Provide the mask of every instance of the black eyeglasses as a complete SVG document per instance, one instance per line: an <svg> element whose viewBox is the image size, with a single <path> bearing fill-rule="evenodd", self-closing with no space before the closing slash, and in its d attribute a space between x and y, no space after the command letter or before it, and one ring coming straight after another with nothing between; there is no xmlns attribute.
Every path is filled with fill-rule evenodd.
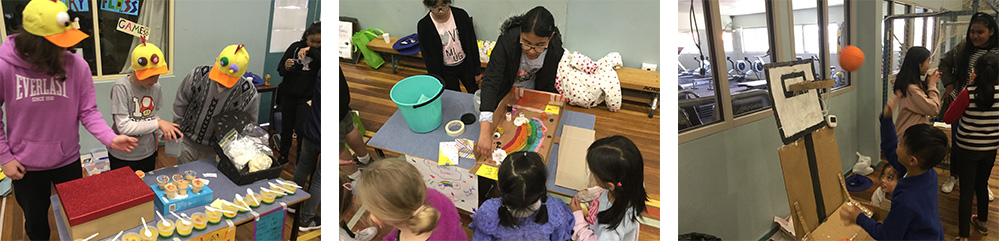
<svg viewBox="0 0 999 241"><path fill-rule="evenodd" d="M548 48L547 45L543 46L536 46L530 45L526 43L522 42L519 43L522 45L523 50L533 50L537 52L540 52L545 50Z"/></svg>
<svg viewBox="0 0 999 241"><path fill-rule="evenodd" d="M448 3L444 3L439 6L435 7L428 7L431 11L432 12L443 12L444 9L448 8L450 4Z"/></svg>

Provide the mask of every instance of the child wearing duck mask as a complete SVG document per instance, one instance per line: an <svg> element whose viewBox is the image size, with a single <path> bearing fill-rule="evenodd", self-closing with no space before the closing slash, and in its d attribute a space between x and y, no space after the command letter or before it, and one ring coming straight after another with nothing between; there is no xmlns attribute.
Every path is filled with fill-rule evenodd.
<svg viewBox="0 0 999 241"><path fill-rule="evenodd" d="M251 117L251 122L256 124L259 108L259 96L252 82L243 77L249 61L248 51L241 45L229 45L220 54L213 65L195 67L183 80L178 90L174 104L174 123L178 123L184 136L182 143L183 150L178 159L178 164L186 163L204 159L214 159L216 154L212 148L212 137L216 128L213 118L221 113L232 111L242 111Z"/></svg>
<svg viewBox="0 0 999 241"><path fill-rule="evenodd" d="M135 170L140 170L147 172L154 170L158 144L158 137L163 136L168 141L175 142L183 137L183 133L178 129L179 125L158 118L162 94L160 85L158 81L160 75L169 71L162 52L159 48L151 43L146 43L143 38L143 43L139 45L131 52L131 67L134 72L115 81L111 91L111 111L114 121L112 128L116 133L132 136L138 138L138 146L131 152L109 150L110 165L112 169L128 166Z"/></svg>
<svg viewBox="0 0 999 241"><path fill-rule="evenodd" d="M114 150L128 152L137 146L137 139L126 135L116 135L106 123L97 107L95 95L95 86L89 66L82 56L68 52L67 48L75 45L90 36L75 28L67 12L68 8L62 1L42 0L33 0L24 7L22 22L23 31L8 36L0 46L0 124L0 162L5 175L11 178L16 201L24 213L24 229L28 240L50 240L49 216L51 185L81 178L79 127L81 123L98 141Z"/></svg>

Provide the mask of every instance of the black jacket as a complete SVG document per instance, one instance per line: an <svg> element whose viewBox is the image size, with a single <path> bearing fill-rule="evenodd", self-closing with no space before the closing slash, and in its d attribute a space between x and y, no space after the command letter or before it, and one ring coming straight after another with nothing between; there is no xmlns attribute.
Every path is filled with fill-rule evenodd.
<svg viewBox="0 0 999 241"><path fill-rule="evenodd" d="M495 111L500 100L505 97L512 88L518 71L523 51L520 42L520 27L514 27L500 35L493 50L481 84L481 100L480 111ZM555 80L558 64L564 52L560 33L555 31L554 36L549 42L546 54L542 68L537 71L534 90L556 93Z"/></svg>
<svg viewBox="0 0 999 241"><path fill-rule="evenodd" d="M444 67L442 43L436 27L429 13L418 22L417 30L421 53L428 73L443 76L442 72ZM463 9L455 7L450 7L459 36L461 43L462 49L466 56L462 63L457 66L463 71L470 71L476 75L480 73L481 64L477 44L477 38L470 17Z"/></svg>
<svg viewBox="0 0 999 241"><path fill-rule="evenodd" d="M283 77L278 90L280 96L308 99L312 97L314 86L320 67L320 58L321 52L319 48L309 48L311 49L305 54L313 59L309 66L310 71L302 71L300 65L294 67L290 70L285 70L285 60L297 58L298 50L309 46L303 41L298 41L290 45L282 57L278 65L278 73Z"/></svg>
<svg viewBox="0 0 999 241"><path fill-rule="evenodd" d="M321 144L321 138L320 129L321 123L320 119L321 97L320 86L321 72L315 80L315 87L313 91L312 103L309 114L302 132L305 138L317 144ZM341 111L345 110L349 111L349 108L345 108L341 107ZM341 119L345 116L341 113ZM342 85L343 90L347 88ZM349 92L347 95L349 103Z"/></svg>
<svg viewBox="0 0 999 241"><path fill-rule="evenodd" d="M339 117L338 121L344 119L351 110L349 106L350 100L351 99L348 85L344 75L342 69L339 71L340 77L340 102L339 100L340 106L340 110ZM316 91L318 91L319 84L317 80L316 83Z"/></svg>

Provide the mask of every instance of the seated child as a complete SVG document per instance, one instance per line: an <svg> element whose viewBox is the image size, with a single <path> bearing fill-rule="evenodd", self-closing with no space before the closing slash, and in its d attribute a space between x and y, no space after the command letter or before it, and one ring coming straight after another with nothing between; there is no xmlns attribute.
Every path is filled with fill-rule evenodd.
<svg viewBox="0 0 999 241"><path fill-rule="evenodd" d="M386 226L395 227L382 239L386 241L397 240L468 240L467 234L463 230L457 210L449 197L434 189L427 187L417 168L408 162L394 158L372 162L362 173L356 184L358 198L370 213L371 220L380 226Z"/></svg>
<svg viewBox="0 0 999 241"><path fill-rule="evenodd" d="M881 118L881 146L882 154L898 173L899 180L893 194L893 206L881 224L862 214L858 208L848 204L840 214L846 224L857 223L873 238L879 240L944 240L944 234L940 219L938 200L937 172L932 168L943 160L949 149L947 136L940 130L927 124L917 124L906 129L901 141L897 140L895 129L891 114L896 99L892 99L885 107Z"/></svg>
<svg viewBox="0 0 999 241"><path fill-rule="evenodd" d="M898 181L897 171L890 165L885 165L882 169L880 176L880 186L875 190L873 195L871 198L871 204L882 209L886 210L890 210L891 204L891 196L896 185Z"/></svg>
<svg viewBox="0 0 999 241"><path fill-rule="evenodd" d="M472 216L472 222L467 227L474 232L472 240L554 240L563 241L569 239L574 222L573 215L566 203L559 199L547 194L546 182L548 178L548 173L541 156L534 152L521 151L510 154L501 164L498 171L498 190L502 193L500 197L486 200Z"/></svg>
<svg viewBox="0 0 999 241"><path fill-rule="evenodd" d="M601 189L590 189L585 193L591 198L574 197L568 207L573 211L575 225L573 229L572 240L576 241L587 240L638 240L639 225L638 220L646 209L645 202L649 200L644 186L643 163L642 156L636 145L628 138L617 135L596 140L587 150L586 161L593 178ZM591 199L585 214L580 205L583 199ZM599 192L594 194L593 190Z"/></svg>

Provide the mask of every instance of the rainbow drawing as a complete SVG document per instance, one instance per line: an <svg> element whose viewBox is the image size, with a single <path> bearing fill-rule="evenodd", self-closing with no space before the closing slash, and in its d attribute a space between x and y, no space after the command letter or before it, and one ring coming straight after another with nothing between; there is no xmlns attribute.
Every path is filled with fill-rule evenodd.
<svg viewBox="0 0 999 241"><path fill-rule="evenodd" d="M441 184L442 186L447 187L453 187L453 183L450 181L442 181Z"/></svg>
<svg viewBox="0 0 999 241"><path fill-rule="evenodd" d="M518 127L513 137L502 149L508 153L512 153L523 150L537 151L544 138L544 134L547 129L539 118L532 118L530 121Z"/></svg>

